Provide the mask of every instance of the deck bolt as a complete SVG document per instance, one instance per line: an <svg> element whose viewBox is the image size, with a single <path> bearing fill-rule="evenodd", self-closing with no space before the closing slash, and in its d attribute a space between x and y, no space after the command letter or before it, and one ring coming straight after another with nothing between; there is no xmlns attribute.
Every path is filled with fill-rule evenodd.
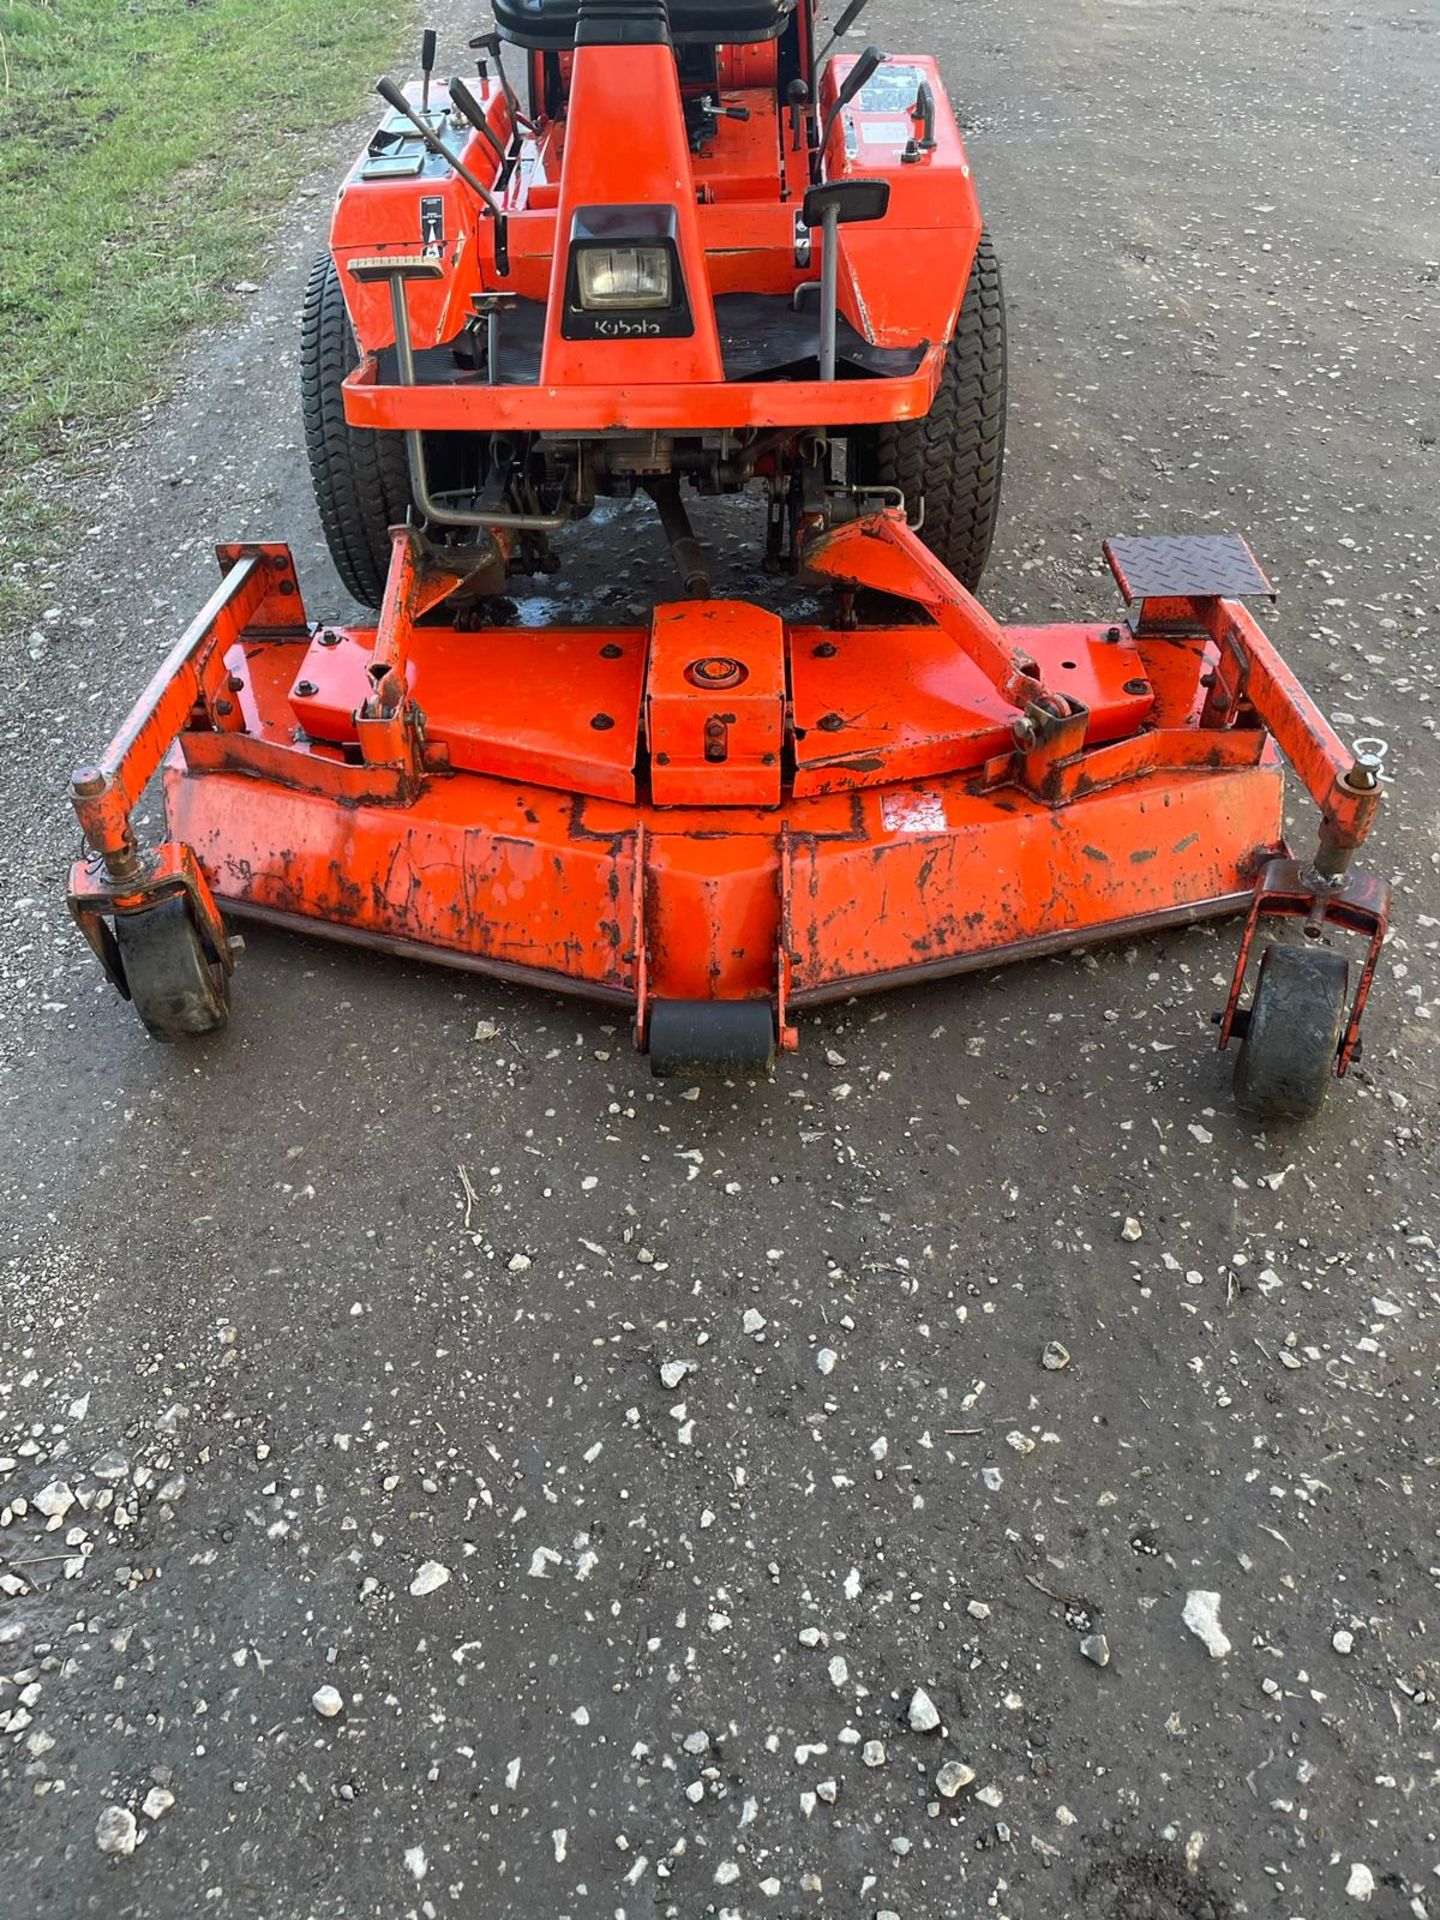
<svg viewBox="0 0 1440 1920"><path fill-rule="evenodd" d="M331 648L337 647L340 643L341 637L339 633L329 629L325 629L318 635L318 642L322 647Z"/></svg>
<svg viewBox="0 0 1440 1920"><path fill-rule="evenodd" d="M98 768L86 767L76 771L71 781L71 792L77 797L95 797L104 792L106 784L105 776Z"/></svg>
<svg viewBox="0 0 1440 1920"><path fill-rule="evenodd" d="M1123 690L1127 695L1139 697L1146 694L1151 690L1148 681L1141 678L1134 678L1124 683Z"/></svg>
<svg viewBox="0 0 1440 1920"><path fill-rule="evenodd" d="M296 683L295 692L297 697L305 698L314 697L319 691L317 684L307 679L302 679Z"/></svg>
<svg viewBox="0 0 1440 1920"><path fill-rule="evenodd" d="M604 713L597 713L592 718L590 724L593 730L604 731L612 729L615 723L612 717Z"/></svg>

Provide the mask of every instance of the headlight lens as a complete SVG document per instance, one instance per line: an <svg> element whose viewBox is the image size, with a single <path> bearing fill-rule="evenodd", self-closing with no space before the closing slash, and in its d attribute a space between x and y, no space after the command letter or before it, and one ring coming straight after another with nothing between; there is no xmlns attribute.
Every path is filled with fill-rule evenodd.
<svg viewBox="0 0 1440 1920"><path fill-rule="evenodd" d="M578 252L578 280L580 303L585 310L627 309L640 310L667 308L673 304L670 254L664 247L621 246L613 247L585 247Z"/></svg>

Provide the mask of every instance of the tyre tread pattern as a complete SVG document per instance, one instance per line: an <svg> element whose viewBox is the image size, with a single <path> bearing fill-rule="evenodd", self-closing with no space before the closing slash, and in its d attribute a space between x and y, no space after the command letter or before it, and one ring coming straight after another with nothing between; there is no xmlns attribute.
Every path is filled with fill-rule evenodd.
<svg viewBox="0 0 1440 1920"><path fill-rule="evenodd" d="M970 592L978 588L992 544L999 511L1006 433L1006 329L1003 290L998 259L988 231L982 231L955 331L933 405L923 419L883 424L852 436L852 447L858 451L857 478L862 484L899 488L913 514L924 500L925 515L921 538Z"/></svg>
<svg viewBox="0 0 1440 1920"><path fill-rule="evenodd" d="M390 528L408 518L412 498L403 436L354 428L345 419L342 384L359 359L337 269L328 252L316 260L307 285L302 324L302 400L306 445L318 509L326 541L342 584L359 605L374 609L381 604L390 560Z"/></svg>
<svg viewBox="0 0 1440 1920"><path fill-rule="evenodd" d="M1272 945L1263 953L1249 1019L1234 1070L1234 1095L1241 1110L1261 1120L1304 1119L1319 1111L1336 1070L1338 1048L1347 1008L1348 966L1343 956L1325 948Z"/></svg>

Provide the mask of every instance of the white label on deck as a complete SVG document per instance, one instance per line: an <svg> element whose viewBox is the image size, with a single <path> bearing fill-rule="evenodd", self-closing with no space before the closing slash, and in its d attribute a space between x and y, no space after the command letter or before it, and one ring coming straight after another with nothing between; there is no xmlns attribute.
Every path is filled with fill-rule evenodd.
<svg viewBox="0 0 1440 1920"><path fill-rule="evenodd" d="M882 822L887 831L898 833L944 832L948 826L943 797L938 793L919 791L882 794L881 799Z"/></svg>

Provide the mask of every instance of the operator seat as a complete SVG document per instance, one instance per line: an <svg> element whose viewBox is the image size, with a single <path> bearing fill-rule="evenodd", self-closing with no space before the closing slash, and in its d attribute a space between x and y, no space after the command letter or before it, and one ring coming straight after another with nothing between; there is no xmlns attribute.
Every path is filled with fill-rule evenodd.
<svg viewBox="0 0 1440 1920"><path fill-rule="evenodd" d="M623 45L632 36L652 42L657 36L655 29L668 9L656 0L563 0L491 0L499 35L517 45L531 50L566 51L574 48L583 13L590 38ZM668 0L669 37L674 44L747 44L779 38L791 20L797 0Z"/></svg>

